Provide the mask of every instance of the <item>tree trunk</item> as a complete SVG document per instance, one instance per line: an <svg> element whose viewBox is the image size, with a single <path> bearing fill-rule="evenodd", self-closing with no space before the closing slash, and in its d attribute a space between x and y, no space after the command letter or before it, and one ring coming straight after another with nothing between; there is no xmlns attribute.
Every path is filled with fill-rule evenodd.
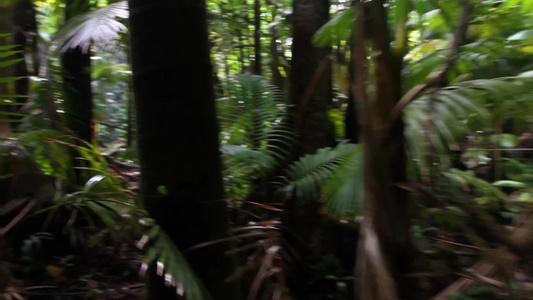
<svg viewBox="0 0 533 300"><path fill-rule="evenodd" d="M67 127L71 129L76 136L87 142L91 142L94 137L92 126L93 110L91 83L91 73L90 50L84 53L80 47L66 50L61 56L61 60L63 71L63 91L65 118L65 123ZM64 17L68 20L79 14L89 11L89 2L86 0L67 0L65 9L66 13Z"/></svg>
<svg viewBox="0 0 533 300"><path fill-rule="evenodd" d="M271 34L270 49L271 61L270 65L272 74L272 81L274 86L278 87L280 91L284 91L284 79L279 70L280 65L279 64L279 57L277 43L277 30L276 26L272 26L270 30Z"/></svg>
<svg viewBox="0 0 533 300"><path fill-rule="evenodd" d="M293 159L306 154L315 153L317 149L335 145L334 126L327 113L331 103L331 73L329 65L330 48L316 48L312 43L313 36L321 26L329 20L329 0L293 0L293 32L291 70L289 77L293 119L296 137L293 152ZM284 204L285 214L282 222L287 229L285 237L290 245L299 253L301 259L292 261L287 263L287 283L298 299L309 299L313 297L320 297L320 287L312 284L313 280L311 269L321 255L320 251L322 244L318 232L321 226L321 219L318 214L319 202L298 203L293 199L287 199Z"/></svg>
<svg viewBox="0 0 533 300"><path fill-rule="evenodd" d="M391 111L401 96L401 58L394 55L391 51L385 8L382 1L358 3L357 43L353 50L355 75L354 94L360 105L360 118L364 148L365 208L357 261L360 294L362 299L409 299L406 295L410 289L399 276L407 270L411 253L409 234L408 201L406 192L394 184L406 181L406 157L404 148L403 123L399 122L392 128L388 128ZM374 80L373 85L377 87L374 100L369 100L366 88L369 80ZM371 64L367 60L368 55L365 43L367 38L370 43L373 53L378 53ZM374 66L373 72L368 70L369 66Z"/></svg>
<svg viewBox="0 0 533 300"><path fill-rule="evenodd" d="M312 41L313 36L320 27L328 21L329 15L329 0L293 0L293 38L290 82L291 86L291 98L296 110L296 129L298 137L298 144L296 148L296 155L299 156L304 154L313 153L320 148L334 145L335 141L334 127L328 116L327 111L331 103L331 72L329 66L324 69L323 64L329 64L327 56L330 52L330 48L318 48L313 46Z"/></svg>
<svg viewBox="0 0 533 300"><path fill-rule="evenodd" d="M260 9L261 5L261 0L254 0L254 54L255 58L254 63L254 74L259 75L263 74L262 73L261 50L261 13Z"/></svg>
<svg viewBox="0 0 533 300"><path fill-rule="evenodd" d="M187 0L130 0L130 18L132 53L132 66L138 128L138 141L141 169L141 197L146 208L182 251L200 243L219 237L227 232L228 226L226 207L223 197L221 166L212 79L212 68L209 58L205 2L200 0L191 1ZM229 299L239 299L238 283L225 283L226 277L234 271L234 259L224 254L232 246L228 243L220 243L190 252L187 257L192 267L216 300ZM151 299L176 299L175 290L164 287L164 282L161 278L157 284L148 286ZM159 192L165 186L165 193Z"/></svg>

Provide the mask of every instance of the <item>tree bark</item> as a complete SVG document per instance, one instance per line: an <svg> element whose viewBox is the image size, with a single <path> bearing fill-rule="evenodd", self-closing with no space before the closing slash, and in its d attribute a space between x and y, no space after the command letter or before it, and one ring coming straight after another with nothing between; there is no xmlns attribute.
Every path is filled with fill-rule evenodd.
<svg viewBox="0 0 533 300"><path fill-rule="evenodd" d="M329 59L330 49L326 47L315 47L312 42L313 36L323 24L329 20L329 0L293 0L293 32L291 70L289 75L290 97L292 104L292 120L296 136L292 153L293 159L308 154L314 153L321 148L335 145L334 126L327 113L331 103L331 73L329 65ZM319 202L299 203L292 198L286 200L284 204L285 213L283 220L286 230L285 237L290 245L299 253L301 259L292 261L287 263L287 281L296 298L309 299L320 294L320 287L310 284L313 281L310 270L321 254L321 242L318 232L320 228L321 219L318 214Z"/></svg>
<svg viewBox="0 0 533 300"><path fill-rule="evenodd" d="M364 147L364 176L365 180L364 219L362 224L357 263L360 294L362 299L408 299L409 288L400 275L407 271L412 250L409 235L408 195L394 184L406 182L406 156L404 148L403 121L397 122L393 128L389 127L390 114L401 96L401 58L391 53L386 13L382 1L375 1L357 4L358 22L356 26L357 34L357 43L353 52L354 59L355 81L353 94L360 104L360 119L362 131L362 140ZM374 80L373 85L377 87L373 102L368 97L366 88L368 80ZM377 53L372 64L367 61L368 55L366 41L370 42L373 53ZM367 70L370 66L374 67L373 72ZM368 74L374 74L373 78Z"/></svg>
<svg viewBox="0 0 533 300"><path fill-rule="evenodd" d="M205 2L201 0L129 0L132 52L132 65L138 129L138 141L141 169L141 197L147 210L172 239L178 248L183 251L193 246L225 234L228 229L226 206L223 197L221 166L212 79L212 68L209 58ZM224 279L234 271L234 260L224 253L232 247L229 243L222 243L191 251L187 256L192 267L216 300L227 299L240 299L237 282L227 283ZM176 299L175 290L166 288L162 278L157 284L148 286L151 299ZM161 187L165 187L166 193L160 193Z"/></svg>
<svg viewBox="0 0 533 300"><path fill-rule="evenodd" d="M271 33L270 40L271 38L270 47L271 62L270 64L272 75L272 82L280 91L284 91L284 79L279 70L280 65L279 64L279 57L277 43L277 30L276 26L271 26Z"/></svg>
<svg viewBox="0 0 533 300"><path fill-rule="evenodd" d="M262 71L261 48L261 10L260 12L261 5L261 0L254 0L254 54L255 58L254 63L254 74L258 75L262 75Z"/></svg>
<svg viewBox="0 0 533 300"><path fill-rule="evenodd" d="M331 72L329 67L322 71L319 70L329 54L331 49L325 47L317 48L312 43L313 36L320 27L329 20L329 0L293 0L293 40L290 82L291 86L291 98L295 108L296 120L296 129L298 137L298 143L295 154L298 156L316 152L317 149L328 146L332 146L335 142L334 126L329 119L327 111L331 103ZM312 82L315 75L320 77L317 82ZM310 94L307 100L305 94Z"/></svg>
<svg viewBox="0 0 533 300"><path fill-rule="evenodd" d="M93 111L91 80L91 72L90 51L85 52L79 47L67 50L61 54L61 60L63 71L63 91L65 118L65 123L67 127L71 129L78 138L90 143L94 138L94 131L92 127ZM65 14L66 20L68 20L79 14L89 11L89 2L86 0L66 0Z"/></svg>

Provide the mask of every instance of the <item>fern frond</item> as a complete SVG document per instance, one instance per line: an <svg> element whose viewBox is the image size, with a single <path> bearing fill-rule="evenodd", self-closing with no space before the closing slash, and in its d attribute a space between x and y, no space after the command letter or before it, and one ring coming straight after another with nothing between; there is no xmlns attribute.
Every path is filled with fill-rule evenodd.
<svg viewBox="0 0 533 300"><path fill-rule="evenodd" d="M223 145L222 148L223 156L225 160L225 164L230 170L239 169L244 169L254 175L266 173L272 169L276 164L275 159L264 151L255 150L240 146L230 145Z"/></svg>
<svg viewBox="0 0 533 300"><path fill-rule="evenodd" d="M334 148L327 148L319 149L316 154L306 155L293 164L288 171L287 178L288 184L282 189L289 197L293 195L304 201L309 201L316 199L326 182L335 172L342 163L347 161L346 158L358 151L359 146L342 142ZM334 185L330 182L330 187ZM328 192L333 195L332 191ZM352 160L347 160L349 162Z"/></svg>
<svg viewBox="0 0 533 300"><path fill-rule="evenodd" d="M231 78L227 87L229 97L218 100L219 106L219 113L223 135L222 140L228 144L237 145L244 145L251 149L265 149L269 140L275 139L270 133L284 133L289 132L288 128L284 128L282 121L286 118L287 112L287 107L281 100L281 93L260 76L245 74ZM284 144L288 144L288 140L281 138L276 139Z"/></svg>
<svg viewBox="0 0 533 300"><path fill-rule="evenodd" d="M283 103L280 91L260 76L245 74L232 77L227 85L228 97L218 100L218 107L221 129L222 150L230 172L239 176L245 174L249 177L256 178L267 175L288 153L287 149L291 142L292 132L286 124L287 106Z"/></svg>
<svg viewBox="0 0 533 300"><path fill-rule="evenodd" d="M363 205L364 194L363 173L363 168L362 149L361 145L355 145L352 150L339 164L332 175L326 181L324 185L322 199L324 203L322 210L338 220L355 220L356 216L361 214Z"/></svg>

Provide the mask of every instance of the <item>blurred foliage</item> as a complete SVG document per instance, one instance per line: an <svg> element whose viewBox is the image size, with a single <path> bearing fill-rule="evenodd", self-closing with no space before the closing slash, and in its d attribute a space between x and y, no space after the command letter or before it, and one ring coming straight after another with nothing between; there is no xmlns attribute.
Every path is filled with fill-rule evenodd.
<svg viewBox="0 0 533 300"><path fill-rule="evenodd" d="M154 266L167 282L192 299L209 299L180 252L140 206L134 192L139 184L116 168L117 162L137 170L135 148L124 149L132 126L131 72L128 62L127 1L90 0L92 11L64 23L64 1L34 1L38 11L41 70L31 77L29 103L22 103L20 95L0 94L0 105L25 106L21 113L0 111L1 122L16 122L11 117L22 117L18 132L0 141L0 185L15 178L31 181L41 201L15 229L22 228L32 220L43 218L22 241L22 260L32 265L49 239L57 239L56 225L77 244L97 243L105 238L139 240L138 246L144 250L142 270ZM499 246L498 240L484 248L481 237L486 228L479 229L477 222L506 226L522 225L533 204L533 162L526 149L533 127L533 0L488 0L472 1L476 7L470 22L466 41L448 75L449 86L428 91L405 108L403 116L410 169L409 181L401 186L413 194L414 237L420 249L444 257L437 267L449 271L459 256L441 241L454 238L479 250L469 256L488 257L487 248ZM238 202L234 207L243 208L249 195L284 174L282 191L287 198L297 198L301 203L320 201L323 213L338 221L356 223L363 206L362 146L339 141L338 145L300 158L291 158L292 135L286 87L272 85L275 71L286 84L290 75L292 4L290 0L265 0L260 7L260 28L254 28L253 0L208 0L209 36L216 88L226 196ZM404 93L423 83L445 64L459 13L460 1L395 0L386 2L390 28L405 23L406 37L402 76ZM91 54L97 145L80 142L66 129L50 120L49 110L62 114L61 80L58 53L72 46L81 46ZM349 87L350 46L358 40L353 34L356 13L350 1L331 1L331 20L314 34L315 45L331 47L336 56L333 67L336 106L328 112L336 127L339 140L344 136L343 118ZM268 281L262 275L279 272L282 257L289 251L279 237L279 207L252 203L274 213L272 218L237 228L234 239L238 245L236 252L259 249L252 254L242 254L250 263L237 270L235 276L244 274L245 269L258 270L254 283L282 290L285 286L281 276ZM260 31L262 76L250 75L255 60L253 33ZM0 46L0 68L8 68L20 61L11 58L18 52L9 46ZM488 295L491 290L484 285L467 290L449 299L474 299ZM317 266L325 276L336 274L338 259L326 256ZM23 201L8 209L1 202L2 217L27 204ZM400 28L392 33L395 47L402 44ZM85 161L84 169L73 169L73 158ZM0 77L0 84L12 85L18 78ZM0 194L21 196L23 188ZM21 170L38 177L18 177ZM81 184L75 184L77 176L82 178ZM8 40L10 35L2 34L0 38ZM258 288L249 295L258 296ZM441 254L451 252L451 259Z"/></svg>

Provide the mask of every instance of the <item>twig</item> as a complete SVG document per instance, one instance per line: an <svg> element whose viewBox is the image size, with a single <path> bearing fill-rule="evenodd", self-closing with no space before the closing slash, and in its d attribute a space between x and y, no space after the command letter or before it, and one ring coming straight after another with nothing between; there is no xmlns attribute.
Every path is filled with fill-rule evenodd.
<svg viewBox="0 0 533 300"><path fill-rule="evenodd" d="M4 227L0 229L0 236L4 235L22 219L31 209L35 204L36 202L33 198L32 200L28 202L22 210Z"/></svg>

